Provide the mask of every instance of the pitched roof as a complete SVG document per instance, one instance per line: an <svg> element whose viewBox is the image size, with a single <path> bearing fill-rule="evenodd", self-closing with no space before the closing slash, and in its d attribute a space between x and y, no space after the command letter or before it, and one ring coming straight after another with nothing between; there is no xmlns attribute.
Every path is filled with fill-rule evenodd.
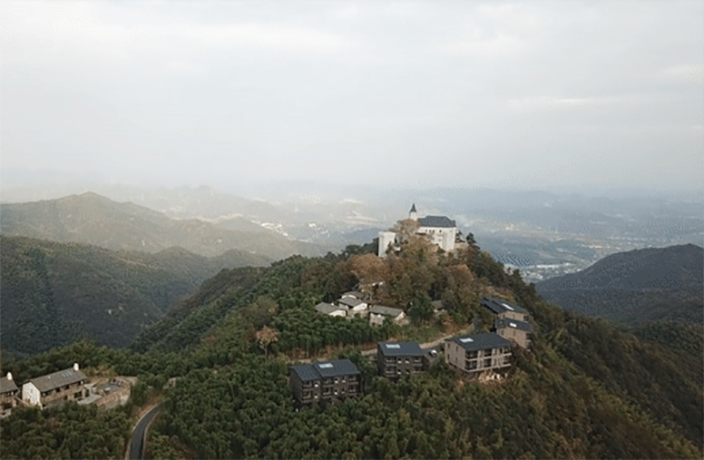
<svg viewBox="0 0 704 460"><path fill-rule="evenodd" d="M396 317L405 312L401 309L378 305L373 305L369 310L370 313L387 316Z"/></svg>
<svg viewBox="0 0 704 460"><path fill-rule="evenodd" d="M336 311L342 310L346 310L346 307L341 306L337 306L323 302L322 302L313 307L319 312L325 314L329 314Z"/></svg>
<svg viewBox="0 0 704 460"><path fill-rule="evenodd" d="M421 227L446 228L453 228L457 226L454 220L452 220L445 216L427 216L422 218L418 219L418 221Z"/></svg>
<svg viewBox="0 0 704 460"><path fill-rule="evenodd" d="M0 380L0 394L2 394L18 390L18 388L13 380L10 380L6 377L1 377Z"/></svg>
<svg viewBox="0 0 704 460"><path fill-rule="evenodd" d="M485 349L505 347L510 347L511 343L506 339L495 333L483 333L462 337L452 338L451 340L459 345L467 351L473 351Z"/></svg>
<svg viewBox="0 0 704 460"><path fill-rule="evenodd" d="M511 328L521 330L532 334L532 327L528 322L520 321L508 318L501 318L495 322L495 329Z"/></svg>
<svg viewBox="0 0 704 460"><path fill-rule="evenodd" d="M345 296L352 297L359 299L363 299L363 295L361 292L357 291L350 291L343 293L341 297L347 297Z"/></svg>
<svg viewBox="0 0 704 460"><path fill-rule="evenodd" d="M518 313L525 314L529 313L523 308L502 299L491 297L483 297L481 301L481 305L492 310L495 314L499 314L503 313L507 311L512 311Z"/></svg>
<svg viewBox="0 0 704 460"><path fill-rule="evenodd" d="M338 300L338 303L345 306L351 307L355 307L365 302L353 297L346 297Z"/></svg>
<svg viewBox="0 0 704 460"><path fill-rule="evenodd" d="M325 378L340 376L355 375L361 374L359 370L349 359L338 360L323 362L318 362L310 364L304 364L293 366L292 371L296 373L302 381L319 380Z"/></svg>
<svg viewBox="0 0 704 460"><path fill-rule="evenodd" d="M64 370L30 380L31 383L41 392L43 392L64 386L79 382L82 380L86 380L86 377L82 371L69 368Z"/></svg>
<svg viewBox="0 0 704 460"><path fill-rule="evenodd" d="M423 356L425 352L424 350L420 348L419 344L414 342L401 342L395 343L383 342L379 342L379 350L383 356Z"/></svg>

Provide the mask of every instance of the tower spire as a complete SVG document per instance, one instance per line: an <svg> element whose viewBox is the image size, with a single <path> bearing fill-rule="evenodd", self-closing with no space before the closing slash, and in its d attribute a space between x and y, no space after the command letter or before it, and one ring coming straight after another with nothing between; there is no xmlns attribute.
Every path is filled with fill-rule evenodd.
<svg viewBox="0 0 704 460"><path fill-rule="evenodd" d="M416 207L414 202L412 205L412 207L409 213L409 219L416 221L417 219L417 212Z"/></svg>

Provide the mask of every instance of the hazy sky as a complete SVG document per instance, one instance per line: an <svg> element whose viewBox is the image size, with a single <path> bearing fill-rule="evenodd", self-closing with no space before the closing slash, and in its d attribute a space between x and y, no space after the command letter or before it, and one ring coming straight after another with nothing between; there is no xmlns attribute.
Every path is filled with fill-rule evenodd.
<svg viewBox="0 0 704 460"><path fill-rule="evenodd" d="M701 187L704 175L703 128L703 2L530 2L521 3L441 2L234 2L14 2L0 1L0 158L4 183L35 171L58 178L87 178L169 186L301 180L362 184L443 185L546 188L557 186Z"/></svg>

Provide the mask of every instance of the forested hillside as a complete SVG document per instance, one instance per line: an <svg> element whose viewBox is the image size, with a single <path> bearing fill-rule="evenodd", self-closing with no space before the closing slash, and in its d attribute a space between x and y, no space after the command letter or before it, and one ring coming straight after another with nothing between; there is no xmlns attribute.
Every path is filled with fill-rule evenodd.
<svg viewBox="0 0 704 460"><path fill-rule="evenodd" d="M632 325L655 321L673 321L702 323L704 319L704 248L689 244L662 248L648 248L610 255L583 271L554 278L538 283L535 287L541 296L567 309Z"/></svg>
<svg viewBox="0 0 704 460"><path fill-rule="evenodd" d="M114 250L135 250L153 253L173 247L181 247L191 252L209 257L218 256L230 250L240 250L274 260L284 258L294 254L310 255L323 255L326 249L313 244L296 241L270 231L249 232L228 229L197 219L181 220L171 219L161 213L130 203L118 203L96 194L88 192L59 199L25 203L0 204L0 230L3 235L29 237L59 242L91 244Z"/></svg>
<svg viewBox="0 0 704 460"><path fill-rule="evenodd" d="M18 362L3 362L3 372L10 370L20 379L35 376L76 361L139 377L141 383L159 389L170 377L180 377L168 396L164 412L151 430L150 451L153 458L189 457L208 458L447 458L701 458L703 435L701 330L663 328L628 332L596 319L563 310L542 301L517 273L509 274L476 246L453 254L438 253L426 245L414 243L382 261L373 255L374 247L350 247L342 254L313 259L294 257L265 268L240 268L221 272L162 321L139 336L132 350L111 350L84 343ZM376 376L375 366L359 353L359 346L370 347L379 339L414 339L461 330L487 331L493 319L479 307L479 299L485 294L498 295L525 307L531 313L535 334L530 353L514 350L513 364L504 382L485 384L463 380L441 360L428 373L392 384ZM287 370L292 361L305 357L350 357L363 371L366 396L328 408L296 411L287 382ZM414 324L401 328L390 323L376 330L363 321L317 315L312 305L321 300L331 300L359 283L387 305L405 308ZM9 428L12 419L2 422L3 457L28 457ZM449 313L434 317L428 306L431 300L442 300ZM35 449L49 442L37 434L26 439ZM258 333L268 328L275 333L266 340ZM681 345L671 343L674 334Z"/></svg>
<svg viewBox="0 0 704 460"><path fill-rule="evenodd" d="M79 338L93 338L97 343L117 347L129 345L140 331L164 316L170 306L179 299L194 291L202 281L224 268L267 264L267 259L247 253L231 251L217 258L199 256L179 248L173 248L154 254L110 250L88 245L64 244L19 237L0 237L0 243L2 276L0 282L2 320L0 324L2 336L0 344L4 350L25 353L36 353L67 344Z"/></svg>

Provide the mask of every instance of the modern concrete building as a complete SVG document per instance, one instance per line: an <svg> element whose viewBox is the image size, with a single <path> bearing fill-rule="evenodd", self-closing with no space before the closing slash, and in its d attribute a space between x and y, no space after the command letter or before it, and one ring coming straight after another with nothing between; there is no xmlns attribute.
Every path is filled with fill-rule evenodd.
<svg viewBox="0 0 704 460"><path fill-rule="evenodd" d="M73 368L66 369L58 372L33 379L26 383L22 387L22 400L31 405L38 405L43 408L57 405L61 405L69 401L74 401L81 400L89 395L88 391L85 387L87 380L86 376L79 369L78 364L74 364Z"/></svg>
<svg viewBox="0 0 704 460"><path fill-rule="evenodd" d="M298 365L291 367L289 383L294 396L299 405L321 404L326 405L349 398L355 398L361 396L362 390L361 372L349 359Z"/></svg>
<svg viewBox="0 0 704 460"><path fill-rule="evenodd" d="M424 371L424 366L423 359L426 353L416 342L401 342L397 343L385 342L379 342L377 348L377 364L379 375L388 379L395 381L407 375L414 375Z"/></svg>
<svg viewBox="0 0 704 460"><path fill-rule="evenodd" d="M510 360L511 354L509 341L495 333L482 333L451 339L445 343L444 349L446 362L469 377L474 377L484 373L493 372L510 367Z"/></svg>
<svg viewBox="0 0 704 460"><path fill-rule="evenodd" d="M521 307L505 300L493 297L483 297L481 301L481 305L489 310L500 318L506 318L521 321L527 321L529 316L528 312Z"/></svg>
<svg viewBox="0 0 704 460"><path fill-rule="evenodd" d="M531 341L530 337L532 333L532 328L529 322L516 320L508 318L501 318L496 321L494 329L495 329L496 333L524 349L529 349Z"/></svg>

